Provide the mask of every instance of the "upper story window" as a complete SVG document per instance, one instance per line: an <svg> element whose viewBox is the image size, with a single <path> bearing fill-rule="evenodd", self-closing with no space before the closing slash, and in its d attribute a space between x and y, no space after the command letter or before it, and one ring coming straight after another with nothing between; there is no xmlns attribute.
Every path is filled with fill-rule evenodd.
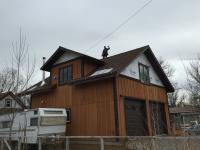
<svg viewBox="0 0 200 150"><path fill-rule="evenodd" d="M60 84L64 84L72 80L72 65L68 66L65 67L60 69L59 76L59 82Z"/></svg>
<svg viewBox="0 0 200 150"><path fill-rule="evenodd" d="M150 82L149 71L149 67L140 63L139 64L139 71L140 81L144 83L149 84Z"/></svg>
<svg viewBox="0 0 200 150"><path fill-rule="evenodd" d="M5 99L5 107L11 107L12 105L12 100L10 99Z"/></svg>

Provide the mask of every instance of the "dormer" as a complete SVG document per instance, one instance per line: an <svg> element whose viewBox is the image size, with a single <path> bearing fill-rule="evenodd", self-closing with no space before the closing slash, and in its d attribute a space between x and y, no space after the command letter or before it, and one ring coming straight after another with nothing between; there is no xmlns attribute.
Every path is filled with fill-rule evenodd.
<svg viewBox="0 0 200 150"><path fill-rule="evenodd" d="M46 62L41 68L41 70L50 72L51 84L64 85L69 83L74 80L77 80L83 78L89 74L90 74L100 66L104 64L103 63L102 61L92 57L82 54L78 52L74 51L61 47L59 47L55 52Z"/></svg>

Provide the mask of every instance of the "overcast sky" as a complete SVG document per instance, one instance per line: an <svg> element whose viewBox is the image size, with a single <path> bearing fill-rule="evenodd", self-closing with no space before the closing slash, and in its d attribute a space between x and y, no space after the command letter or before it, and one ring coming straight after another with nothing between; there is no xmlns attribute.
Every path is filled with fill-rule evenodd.
<svg viewBox="0 0 200 150"><path fill-rule="evenodd" d="M11 43L18 39L20 26L27 37L31 56L35 56L37 61L37 70L41 65L41 57L44 56L48 57L60 46L72 49L99 58L104 45L111 45L110 55L116 54L122 52L146 45L150 45L150 46L157 57L161 56L171 62L171 63L176 69L175 79L179 82L183 81L185 77L183 66L180 59L183 59L186 64L188 60L194 59L198 52L200 52L200 0L154 0L144 9L110 37L100 43L95 47L89 50L87 49L112 31L132 14L146 3L149 1L147 0L0 0L0 49L1 53L0 58L0 67L4 66L10 61L9 52L11 48Z"/></svg>

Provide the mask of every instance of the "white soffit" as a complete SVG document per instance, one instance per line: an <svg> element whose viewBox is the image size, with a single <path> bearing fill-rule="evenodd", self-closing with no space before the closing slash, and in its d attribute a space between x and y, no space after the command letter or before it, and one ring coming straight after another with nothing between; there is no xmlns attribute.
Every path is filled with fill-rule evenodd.
<svg viewBox="0 0 200 150"><path fill-rule="evenodd" d="M80 55L72 53L66 52L61 56L60 57L54 64L55 65L68 61L76 58L80 56Z"/></svg>

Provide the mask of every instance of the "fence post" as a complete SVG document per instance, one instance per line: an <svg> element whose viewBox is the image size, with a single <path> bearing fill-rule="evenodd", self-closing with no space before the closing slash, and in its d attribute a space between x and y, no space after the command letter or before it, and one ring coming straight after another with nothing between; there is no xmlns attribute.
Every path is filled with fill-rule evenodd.
<svg viewBox="0 0 200 150"><path fill-rule="evenodd" d="M21 138L19 136L18 145L18 150L22 149L21 148Z"/></svg>
<svg viewBox="0 0 200 150"><path fill-rule="evenodd" d="M66 137L66 150L69 150L69 139L70 138Z"/></svg>
<svg viewBox="0 0 200 150"><path fill-rule="evenodd" d="M3 150L4 146L3 137L1 139L1 150Z"/></svg>
<svg viewBox="0 0 200 150"><path fill-rule="evenodd" d="M101 136L100 140L101 146L101 150L104 150L104 140Z"/></svg>
<svg viewBox="0 0 200 150"><path fill-rule="evenodd" d="M41 138L39 136L38 139L38 150L42 150Z"/></svg>

